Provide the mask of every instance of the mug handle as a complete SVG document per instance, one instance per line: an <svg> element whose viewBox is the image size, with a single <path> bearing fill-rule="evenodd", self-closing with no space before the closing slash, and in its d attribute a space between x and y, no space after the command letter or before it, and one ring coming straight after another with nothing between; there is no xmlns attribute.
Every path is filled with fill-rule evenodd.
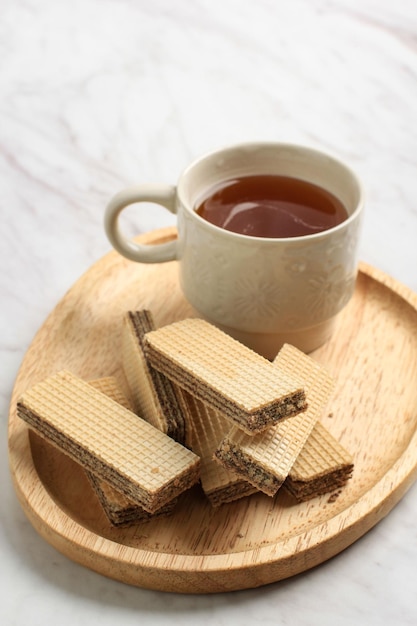
<svg viewBox="0 0 417 626"><path fill-rule="evenodd" d="M169 185L138 185L123 190L115 195L106 207L104 224L107 236L113 246L120 254L133 261L145 263L155 263L171 261L178 258L177 245L177 240L155 245L144 245L138 244L124 237L120 231L118 221L119 214L129 205L138 202L153 202L161 205L175 215L177 211L176 204L176 187Z"/></svg>

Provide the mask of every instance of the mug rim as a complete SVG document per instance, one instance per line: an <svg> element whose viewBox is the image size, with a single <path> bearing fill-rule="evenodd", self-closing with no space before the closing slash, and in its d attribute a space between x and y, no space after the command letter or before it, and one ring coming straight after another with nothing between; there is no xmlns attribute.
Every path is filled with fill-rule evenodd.
<svg viewBox="0 0 417 626"><path fill-rule="evenodd" d="M242 241L270 244L281 242L304 242L324 238L348 227L362 212L365 202L365 193L362 182L353 169L338 157L319 149L302 144L279 142L262 141L260 142L246 142L226 145L222 148L213 149L197 158L184 169L177 183L177 196L184 210L203 227L212 232L227 238L238 239ZM189 176L191 171L204 161L234 150L253 150L262 148L275 148L283 150L296 150L315 155L328 160L343 168L357 187L358 195L358 201L352 213L341 223L320 232L290 237L263 237L248 235L225 229L210 222L201 217L182 197L184 192L183 188L185 179Z"/></svg>

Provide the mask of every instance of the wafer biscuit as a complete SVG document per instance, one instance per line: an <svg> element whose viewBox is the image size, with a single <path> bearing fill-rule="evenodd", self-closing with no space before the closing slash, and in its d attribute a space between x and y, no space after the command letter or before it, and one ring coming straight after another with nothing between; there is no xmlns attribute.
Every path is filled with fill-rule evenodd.
<svg viewBox="0 0 417 626"><path fill-rule="evenodd" d="M110 523L115 527L127 526L169 515L174 511L177 504L177 498L169 502L154 513L147 512L144 508L125 496L103 480L98 478L90 472L86 472L88 478Z"/></svg>
<svg viewBox="0 0 417 626"><path fill-rule="evenodd" d="M24 393L17 406L18 415L42 436L87 469L151 513L155 512L195 483L199 477L199 458L194 453L182 446L147 422L71 373L64 370L36 385Z"/></svg>
<svg viewBox="0 0 417 626"><path fill-rule="evenodd" d="M285 344L272 365L284 368L301 381L305 388L308 400L308 407L305 412L272 427L266 431L252 437L234 426L220 444L215 453L215 458L227 468L238 473L261 491L271 496L275 495L287 477L296 459L320 416L333 388L333 380L326 370L311 358L290 344Z"/></svg>
<svg viewBox="0 0 417 626"><path fill-rule="evenodd" d="M213 506L217 507L225 503L231 502L256 492L255 488L249 483L234 473L224 468L213 459L213 453L224 436L230 429L230 422L218 412L209 407L184 390L178 387L177 393L189 426L191 437L190 444L192 449L201 459L201 467L200 476L202 489Z"/></svg>
<svg viewBox="0 0 417 626"><path fill-rule="evenodd" d="M147 310L126 313L123 322L122 345L122 362L125 375L134 403L135 412L157 428L180 443L185 443L185 424L173 387L172 382L151 366L146 360L143 349L144 334L155 329L155 325L151 312Z"/></svg>
<svg viewBox="0 0 417 626"><path fill-rule="evenodd" d="M157 517L169 515L174 509L177 503L177 499L173 500L153 514L150 513L115 489L110 485L87 470L86 474L92 487L95 492L104 511L107 517L113 526L126 526L156 518ZM128 399L121 389L115 377L110 376L103 378L91 380L89 384L126 408L132 411L134 410L132 402Z"/></svg>
<svg viewBox="0 0 417 626"><path fill-rule="evenodd" d="M272 424L296 414L306 408L304 389L290 375L204 320L193 318L174 323L145 334L145 351L148 360L155 369L159 370L179 386L238 424L240 428L251 434L264 430Z"/></svg>
<svg viewBox="0 0 417 626"><path fill-rule="evenodd" d="M300 452L284 484L285 488L299 501L305 501L317 496L332 492L343 487L351 477L354 466L352 457L349 453L329 432L321 422L317 422L305 445Z"/></svg>

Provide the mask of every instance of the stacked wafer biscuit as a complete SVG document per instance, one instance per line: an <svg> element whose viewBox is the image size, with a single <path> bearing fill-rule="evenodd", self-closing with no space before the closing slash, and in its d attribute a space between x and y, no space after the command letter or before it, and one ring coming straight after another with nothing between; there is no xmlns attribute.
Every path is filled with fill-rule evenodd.
<svg viewBox="0 0 417 626"><path fill-rule="evenodd" d="M43 437L77 462L93 476L98 487L105 484L150 514L157 514L183 492L196 483L199 478L200 461L198 456L96 388L69 372L62 371L37 384L26 392L19 401L17 407L18 415ZM107 491L108 500L114 492Z"/></svg>
<svg viewBox="0 0 417 626"><path fill-rule="evenodd" d="M151 396L152 400L142 414L152 423L157 424L164 430L169 428L168 423L172 427L171 412L175 409L175 416L181 415L182 430L188 446L201 458L200 476L201 484L204 492L214 507L250 494L256 491L252 485L229 471L220 467L213 458L213 451L230 425L227 419L220 413L208 406L173 382L163 374L154 369L148 361L144 351L146 333L156 328L150 311L144 310L127 313L124 320L123 367L132 397L139 398ZM168 393L172 403L165 403ZM133 321L136 331L132 332ZM148 372L154 372L151 377ZM173 436L179 436L178 432Z"/></svg>
<svg viewBox="0 0 417 626"><path fill-rule="evenodd" d="M204 320L198 319L187 319L147 333L145 337L145 354L152 367L162 373L174 383L207 405L223 414L241 429L251 435L262 431L274 424L298 413L306 408L305 392L299 381L288 374L285 369L280 370L262 357Z"/></svg>
<svg viewBox="0 0 417 626"><path fill-rule="evenodd" d="M226 467L245 477L258 489L271 496L275 495L286 479L295 461L313 429L329 397L332 387L332 380L328 373L313 360L289 344L285 344L276 360L276 365L291 372L301 380L308 399L308 407L305 412L284 421L255 436L250 436L234 426L220 444L215 453L217 459Z"/></svg>
<svg viewBox="0 0 417 626"><path fill-rule="evenodd" d="M305 501L330 492L338 495L339 491L351 477L354 465L352 457L344 448L319 421L315 426L306 443L301 450L293 465L288 477L284 484L285 488L299 501Z"/></svg>
<svg viewBox="0 0 417 626"><path fill-rule="evenodd" d="M333 388L333 379L316 361L286 343L273 364L202 319L188 319L156 329L151 313L146 311L127 312L122 322L123 326L121 352L123 369L132 401L120 389L112 377L87 382L67 371L59 372L28 390L18 402L18 415L43 437L79 463L85 470L92 486L110 522L115 525L131 524L171 513L175 508L179 496L200 480L203 491L213 506L219 506L259 491L273 497L283 485L299 502L340 489L352 475L353 463L351 457L319 421Z"/></svg>
<svg viewBox="0 0 417 626"><path fill-rule="evenodd" d="M115 526L124 526L151 519L152 518L168 515L173 511L177 503L177 497L170 501L164 506L152 514L147 511L140 505L130 499L110 485L104 480L96 476L91 471L86 471L87 476L110 522ZM134 411L133 403L121 389L115 377L108 377L89 381L89 384L117 402L132 412Z"/></svg>
<svg viewBox="0 0 417 626"><path fill-rule="evenodd" d="M147 362L172 382L192 436L190 445L202 459L202 487L213 505L219 505L259 490L273 497L283 484L300 502L343 486L351 475L353 466L351 457L318 422L333 390L333 380L327 371L312 359L291 345L284 345L273 365L203 320L193 319L176 323L146 334L142 344Z"/></svg>

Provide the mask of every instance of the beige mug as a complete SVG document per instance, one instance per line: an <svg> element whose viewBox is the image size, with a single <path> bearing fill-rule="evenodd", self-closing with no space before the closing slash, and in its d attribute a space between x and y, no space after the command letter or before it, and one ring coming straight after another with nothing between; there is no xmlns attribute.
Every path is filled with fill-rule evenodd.
<svg viewBox="0 0 417 626"><path fill-rule="evenodd" d="M358 264L358 246L364 197L361 184L354 172L339 160L314 149L290 144L270 143L250 143L225 148L201 157L185 169L176 185L138 185L120 192L108 204L105 215L105 231L115 250L131 260L144 263L156 263L178 260L181 287L187 300L205 318L266 357L273 359L284 342L291 343L305 352L310 352L324 343L332 334L336 317L349 301L354 291ZM322 232L298 237L278 238L253 237L232 232L211 224L195 212L197 200L208 190L229 178L274 174L300 179L317 185L330 192L342 202L348 214L347 219L336 226ZM178 238L171 242L153 246L141 245L124 237L118 226L118 216L126 206L139 202L154 202L177 214Z"/></svg>

